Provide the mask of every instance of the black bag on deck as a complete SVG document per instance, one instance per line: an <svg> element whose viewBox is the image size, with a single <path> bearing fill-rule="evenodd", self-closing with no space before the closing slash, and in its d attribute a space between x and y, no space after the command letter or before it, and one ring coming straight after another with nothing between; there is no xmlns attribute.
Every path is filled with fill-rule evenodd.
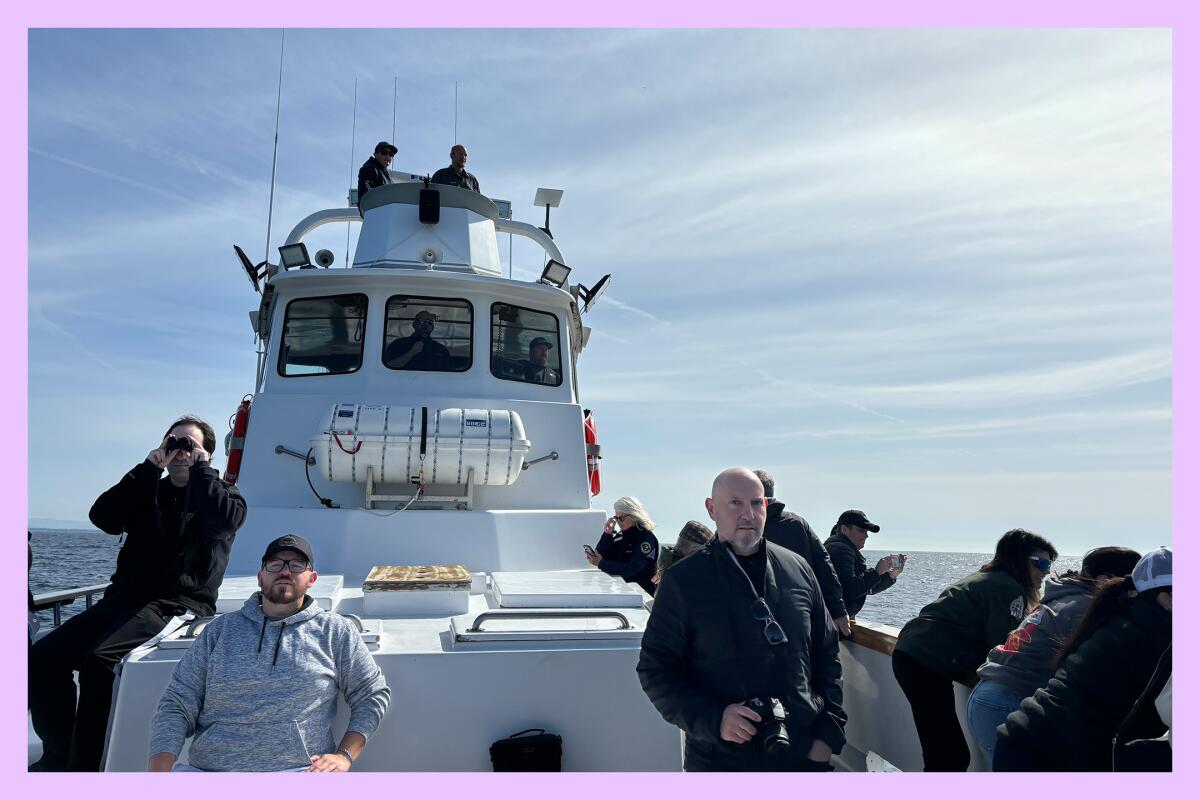
<svg viewBox="0 0 1200 800"><path fill-rule="evenodd" d="M559 735L546 733L544 728L525 730L493 743L489 749L494 772L517 771L533 772L538 771L561 772L562 739Z"/></svg>

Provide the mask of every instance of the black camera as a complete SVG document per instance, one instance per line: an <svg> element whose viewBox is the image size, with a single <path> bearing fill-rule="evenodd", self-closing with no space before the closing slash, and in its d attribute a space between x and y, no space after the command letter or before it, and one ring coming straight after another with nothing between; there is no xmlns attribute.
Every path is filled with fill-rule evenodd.
<svg viewBox="0 0 1200 800"><path fill-rule="evenodd" d="M175 450L182 450L189 453L193 451L195 446L193 441L189 438L185 437L176 437L172 435L168 435L163 450L169 454Z"/></svg>
<svg viewBox="0 0 1200 800"><path fill-rule="evenodd" d="M786 752L790 746L790 741L786 726L786 712L780 700L770 697L755 697L746 701L742 704L755 712L763 719L756 727L756 733L751 742L757 742L768 754L781 754Z"/></svg>

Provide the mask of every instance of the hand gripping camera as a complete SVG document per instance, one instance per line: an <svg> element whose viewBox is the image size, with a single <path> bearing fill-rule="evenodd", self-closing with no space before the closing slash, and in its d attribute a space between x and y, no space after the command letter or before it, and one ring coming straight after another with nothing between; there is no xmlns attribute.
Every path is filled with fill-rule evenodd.
<svg viewBox="0 0 1200 800"><path fill-rule="evenodd" d="M757 725L756 733L752 742L758 743L765 752L774 755L786 753L791 744L786 727L786 712L780 700L770 697L756 697L745 701L744 705L757 713L763 721Z"/></svg>

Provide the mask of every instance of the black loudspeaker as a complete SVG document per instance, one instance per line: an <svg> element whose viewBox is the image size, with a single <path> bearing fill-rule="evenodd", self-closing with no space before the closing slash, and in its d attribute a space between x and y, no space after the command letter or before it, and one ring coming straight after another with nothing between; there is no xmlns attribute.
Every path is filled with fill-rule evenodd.
<svg viewBox="0 0 1200 800"><path fill-rule="evenodd" d="M419 200L419 219L422 224L438 224L440 217L440 194L438 190L425 188L420 191Z"/></svg>

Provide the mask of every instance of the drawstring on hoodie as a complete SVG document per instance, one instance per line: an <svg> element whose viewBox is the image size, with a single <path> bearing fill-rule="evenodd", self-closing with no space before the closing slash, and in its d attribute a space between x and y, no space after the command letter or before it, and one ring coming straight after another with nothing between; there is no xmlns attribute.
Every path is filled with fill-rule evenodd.
<svg viewBox="0 0 1200 800"><path fill-rule="evenodd" d="M279 636L278 636L275 648L272 662L272 666L274 666L276 662L286 623L286 621L280 623L281 624Z"/></svg>
<svg viewBox="0 0 1200 800"><path fill-rule="evenodd" d="M279 651L285 627L286 627L286 621L281 622L279 635L277 639L273 654L272 663L272 667L276 664ZM262 650L262 643L265 636L265 631L268 620L264 614L257 651L259 654Z"/></svg>

